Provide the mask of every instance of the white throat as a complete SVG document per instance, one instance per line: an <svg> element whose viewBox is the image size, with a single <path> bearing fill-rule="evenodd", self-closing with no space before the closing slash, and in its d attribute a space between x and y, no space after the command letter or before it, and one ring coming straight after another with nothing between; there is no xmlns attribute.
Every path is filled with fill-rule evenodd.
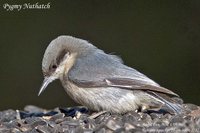
<svg viewBox="0 0 200 133"><path fill-rule="evenodd" d="M61 63L56 70L55 73L56 74L58 78L62 79L64 75L65 77L68 73L70 69L71 69L75 62L77 54L75 53L71 53L73 54L66 54L63 61Z"/></svg>

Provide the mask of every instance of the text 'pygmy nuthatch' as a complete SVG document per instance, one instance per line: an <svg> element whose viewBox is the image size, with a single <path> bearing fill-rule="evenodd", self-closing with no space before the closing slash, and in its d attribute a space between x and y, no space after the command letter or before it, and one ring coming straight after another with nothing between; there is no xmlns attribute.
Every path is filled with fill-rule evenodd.
<svg viewBox="0 0 200 133"><path fill-rule="evenodd" d="M143 74L134 69L127 66L123 64L122 60L118 57L114 55L107 54L90 43L84 40L69 36L59 36L50 43L45 52L42 63L42 69L44 76L44 81L40 90L39 95L44 91L48 84L56 79L60 79L61 82L65 90L72 99L82 105L86 106L91 109L97 111L108 111L116 113L124 113L135 110L140 109L144 110L153 109L165 109L172 113L180 113L182 109L181 105L180 105L170 98L172 96L179 96L171 91L161 86Z"/></svg>

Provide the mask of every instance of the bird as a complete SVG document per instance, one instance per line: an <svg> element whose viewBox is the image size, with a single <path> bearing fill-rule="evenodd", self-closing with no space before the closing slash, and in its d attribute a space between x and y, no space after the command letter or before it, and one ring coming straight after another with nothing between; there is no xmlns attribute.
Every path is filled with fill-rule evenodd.
<svg viewBox="0 0 200 133"><path fill-rule="evenodd" d="M56 38L52 40L46 49L42 61L42 70L44 77L42 85L38 94L38 96L47 88L48 84L57 79L60 80L63 87L67 93L74 101L95 111L106 111L114 113L122 114L131 111L135 111L139 110L143 111L152 110L163 110L168 112L172 114L179 114L182 112L182 108L181 104L171 98L174 97L180 97L172 91L161 86L157 83L140 72L135 69L124 64L121 58L115 55L106 53L102 50L98 48L88 41L67 35L61 35Z"/></svg>

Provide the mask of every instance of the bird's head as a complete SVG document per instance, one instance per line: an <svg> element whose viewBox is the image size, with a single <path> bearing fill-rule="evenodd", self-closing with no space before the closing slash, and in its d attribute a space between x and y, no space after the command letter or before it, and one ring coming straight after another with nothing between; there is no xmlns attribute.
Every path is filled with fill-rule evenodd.
<svg viewBox="0 0 200 133"><path fill-rule="evenodd" d="M64 36L64 35L58 37L52 41L51 42L47 48L44 54L42 62L42 69L44 77L44 80L42 85L38 94L39 95L43 92L48 85L48 84L57 79L59 79L63 78L63 75L66 75L75 62L78 57L83 56L88 53L88 51L95 48L93 45L84 40L69 36Z"/></svg>

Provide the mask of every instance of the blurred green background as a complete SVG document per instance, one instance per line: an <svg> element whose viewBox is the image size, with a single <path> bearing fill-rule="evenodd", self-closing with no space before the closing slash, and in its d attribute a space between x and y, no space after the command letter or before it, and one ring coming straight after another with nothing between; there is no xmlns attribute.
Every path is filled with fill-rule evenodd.
<svg viewBox="0 0 200 133"><path fill-rule="evenodd" d="M87 40L109 53L113 53L122 57L125 63L130 66L135 68L163 86L172 90L177 93L187 102L196 104L200 104L200 7L200 1L195 0L191 1L186 0L178 1L155 1L149 0L143 1L123 0L67 0L59 1L47 0L39 1L32 0L28 1L0 0L0 56L1 60L0 71L0 110L4 110L9 108L18 109L22 109L26 105L31 104L47 108L54 108L58 106L64 107L76 105L64 91L59 80L49 85L47 90L39 97L37 95L43 79L41 68L41 63L44 52L50 41L60 35L71 35ZM33 4L37 2L44 4L50 2L51 8L48 10L35 10L7 11L3 8L3 4L23 4L29 2Z"/></svg>

